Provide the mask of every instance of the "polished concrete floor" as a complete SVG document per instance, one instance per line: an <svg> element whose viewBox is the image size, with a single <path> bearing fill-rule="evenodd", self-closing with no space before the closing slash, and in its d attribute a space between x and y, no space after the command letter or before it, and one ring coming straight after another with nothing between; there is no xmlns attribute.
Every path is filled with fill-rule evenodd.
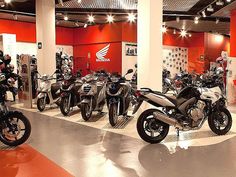
<svg viewBox="0 0 236 177"><path fill-rule="evenodd" d="M199 131L187 132L181 133L178 139L173 129L163 144L151 145L144 142L138 137L135 127L136 121L136 116L122 126L115 129L108 126L107 115L97 116L91 121L86 123L82 122L78 111L77 113L63 119L57 109L49 109L43 113L40 113L35 110L22 110L27 117L29 117L32 124L32 134L30 139L27 144L75 177L105 177L109 176L118 177L134 177L138 176L143 177L220 177L232 177L236 176L236 129L235 123L231 132L225 136L215 136L209 129L207 124ZM51 177L58 176L51 174ZM236 118L235 113L232 118Z"/></svg>

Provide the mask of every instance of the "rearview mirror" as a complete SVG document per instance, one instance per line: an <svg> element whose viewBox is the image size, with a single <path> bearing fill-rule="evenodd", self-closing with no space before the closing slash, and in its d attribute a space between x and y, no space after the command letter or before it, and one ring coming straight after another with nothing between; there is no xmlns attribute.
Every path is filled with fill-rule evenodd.
<svg viewBox="0 0 236 177"><path fill-rule="evenodd" d="M127 74L133 73L133 69L129 69L127 72Z"/></svg>

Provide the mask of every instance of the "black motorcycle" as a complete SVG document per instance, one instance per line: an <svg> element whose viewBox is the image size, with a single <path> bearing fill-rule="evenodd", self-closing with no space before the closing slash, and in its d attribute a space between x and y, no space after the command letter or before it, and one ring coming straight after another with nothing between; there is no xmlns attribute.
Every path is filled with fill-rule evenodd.
<svg viewBox="0 0 236 177"><path fill-rule="evenodd" d="M0 79L0 141L5 144L9 146L17 146L22 144L27 141L31 133L31 125L29 121L21 112L15 111L11 111L10 112L6 104L6 93L9 89L9 86L4 84L4 82L6 79L4 75L5 74L1 74Z"/></svg>
<svg viewBox="0 0 236 177"><path fill-rule="evenodd" d="M107 86L107 102L109 110L109 121L112 126L114 126L116 125L118 121L118 117L121 116L121 115L126 116L131 102L132 100L132 92L131 94L132 87L130 83L128 82L126 82L125 76L128 74L132 73L133 71L131 68L126 74L123 78L122 76L116 74L111 76L109 79Z"/></svg>
<svg viewBox="0 0 236 177"><path fill-rule="evenodd" d="M80 89L83 83L82 82L80 79L78 79L72 75L71 74L69 75L65 74L67 75L64 75L64 81L62 82L61 89L61 99L60 108L61 112L64 116L68 116L68 115L73 107L78 106L79 108L80 98Z"/></svg>

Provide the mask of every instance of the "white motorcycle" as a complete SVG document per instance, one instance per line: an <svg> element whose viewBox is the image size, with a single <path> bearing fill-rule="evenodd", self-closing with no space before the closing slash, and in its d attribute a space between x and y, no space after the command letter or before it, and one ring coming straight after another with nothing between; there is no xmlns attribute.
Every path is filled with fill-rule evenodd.
<svg viewBox="0 0 236 177"><path fill-rule="evenodd" d="M54 77L53 76L57 73L55 72L54 74L50 76L48 75L44 75L39 77L40 83L37 98L37 107L40 112L44 111L47 104L51 105L54 104L60 105L60 92L61 82L53 83L52 85L51 81L54 80L58 79Z"/></svg>
<svg viewBox="0 0 236 177"><path fill-rule="evenodd" d="M190 86L184 89L175 97L170 97L160 92L154 91L150 89L146 88L137 91L138 99L139 100L135 108L133 113L136 113L139 108L142 104L144 100L145 101L159 108L160 109L149 109L143 112L138 119L137 124L137 130L141 138L145 141L151 143L160 143L168 134L169 130L169 126L174 126L177 130L178 136L180 131L197 130L201 128L206 120L208 120L209 127L215 134L220 135L224 135L230 131L232 124L232 118L230 113L226 107L225 103L225 99L220 88L219 87L209 88L198 88Z"/></svg>

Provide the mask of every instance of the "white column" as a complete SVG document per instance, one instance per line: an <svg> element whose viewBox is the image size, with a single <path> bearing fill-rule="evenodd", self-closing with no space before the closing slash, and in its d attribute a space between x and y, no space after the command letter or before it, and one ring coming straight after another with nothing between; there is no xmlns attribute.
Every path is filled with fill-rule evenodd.
<svg viewBox="0 0 236 177"><path fill-rule="evenodd" d="M38 69L39 73L44 74L52 74L56 69L56 47L55 32L56 34L55 27L55 0L37 0L36 3L36 27L37 39L37 43L40 42L42 43L42 49L37 49L37 55Z"/></svg>
<svg viewBox="0 0 236 177"><path fill-rule="evenodd" d="M144 87L148 87L154 90L162 91L162 88L162 49L162 34L161 30L163 17L163 0L139 0L138 3L138 88Z"/></svg>

